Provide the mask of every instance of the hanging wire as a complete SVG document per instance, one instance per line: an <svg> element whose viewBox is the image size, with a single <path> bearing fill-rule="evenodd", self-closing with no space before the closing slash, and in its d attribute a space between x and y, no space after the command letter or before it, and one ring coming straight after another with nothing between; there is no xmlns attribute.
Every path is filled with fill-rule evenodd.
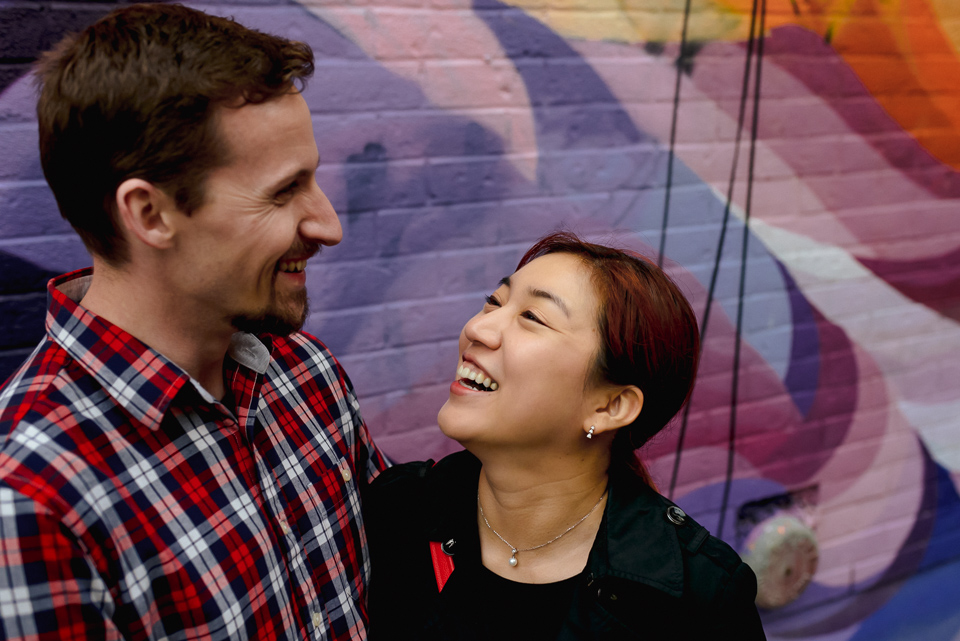
<svg viewBox="0 0 960 641"><path fill-rule="evenodd" d="M673 100L666 182L659 250L657 258L657 265L662 269L665 253L665 246L667 234L668 222L673 179L673 171L675 155L675 147L682 74L684 67L684 56L686 55L688 26L691 9L691 0L686 0L683 15L681 33L680 48L676 63L677 67Z"/></svg>
<svg viewBox="0 0 960 641"><path fill-rule="evenodd" d="M750 27L742 81L734 146L723 217L701 324L701 353L705 344L709 323L729 221L734 188L739 160L739 155L745 120L754 51L756 44L756 26L758 7L758 0L753 0ZM676 487L693 395L695 389L684 408L682 416L668 496L672 499ZM757 95L755 99L754 111L756 109Z"/></svg>
<svg viewBox="0 0 960 641"><path fill-rule="evenodd" d="M743 313L748 252L749 226L751 212L757 136L758 131L762 63L764 48L764 37L766 6L766 0L760 0L761 4L757 52L756 75L754 85L753 108L746 198L745 205L738 296L730 419L728 441L727 467L717 537L722 538L730 491L732 484L735 453L736 423L739 393L739 379L742 338Z"/></svg>

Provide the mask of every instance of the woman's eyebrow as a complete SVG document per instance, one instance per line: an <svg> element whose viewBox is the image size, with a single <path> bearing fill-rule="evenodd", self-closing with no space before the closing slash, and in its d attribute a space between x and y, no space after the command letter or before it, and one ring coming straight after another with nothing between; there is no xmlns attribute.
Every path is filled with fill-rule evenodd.
<svg viewBox="0 0 960 641"><path fill-rule="evenodd" d="M553 302L569 319L570 315L569 309L561 298L547 291L533 287L529 287L528 291L531 296L544 299ZM499 284L505 286L510 287L510 276L505 276L499 282Z"/></svg>
<svg viewBox="0 0 960 641"><path fill-rule="evenodd" d="M569 318L570 314L568 309L563 300L557 296L547 291L532 287L527 290L531 296L544 299L552 302Z"/></svg>

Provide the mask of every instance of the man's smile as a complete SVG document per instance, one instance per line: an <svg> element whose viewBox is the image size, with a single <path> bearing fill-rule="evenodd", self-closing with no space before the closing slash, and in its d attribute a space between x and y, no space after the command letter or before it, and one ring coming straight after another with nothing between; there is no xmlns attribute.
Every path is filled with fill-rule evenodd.
<svg viewBox="0 0 960 641"><path fill-rule="evenodd" d="M307 263L307 259L303 259L299 260L283 261L278 262L277 270L282 272L291 273L298 273L303 272Z"/></svg>

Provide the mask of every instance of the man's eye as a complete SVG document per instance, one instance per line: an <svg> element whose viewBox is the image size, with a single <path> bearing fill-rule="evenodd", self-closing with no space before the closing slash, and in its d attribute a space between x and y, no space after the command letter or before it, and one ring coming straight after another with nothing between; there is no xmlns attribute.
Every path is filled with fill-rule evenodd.
<svg viewBox="0 0 960 641"><path fill-rule="evenodd" d="M288 199L294 192L298 186L298 182L293 182L288 185L279 191L278 191L274 198L278 200L283 200Z"/></svg>

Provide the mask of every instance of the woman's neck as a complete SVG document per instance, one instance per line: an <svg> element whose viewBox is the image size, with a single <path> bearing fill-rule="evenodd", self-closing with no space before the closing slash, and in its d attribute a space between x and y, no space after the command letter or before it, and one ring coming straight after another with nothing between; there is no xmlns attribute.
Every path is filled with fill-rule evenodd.
<svg viewBox="0 0 960 641"><path fill-rule="evenodd" d="M479 477L477 519L481 545L481 556L484 566L499 575L519 582L534 583L554 582L576 575L584 568L602 519L606 499L607 477L605 467L541 461L532 470L530 466L485 461ZM513 547L517 550L515 566L510 564Z"/></svg>

